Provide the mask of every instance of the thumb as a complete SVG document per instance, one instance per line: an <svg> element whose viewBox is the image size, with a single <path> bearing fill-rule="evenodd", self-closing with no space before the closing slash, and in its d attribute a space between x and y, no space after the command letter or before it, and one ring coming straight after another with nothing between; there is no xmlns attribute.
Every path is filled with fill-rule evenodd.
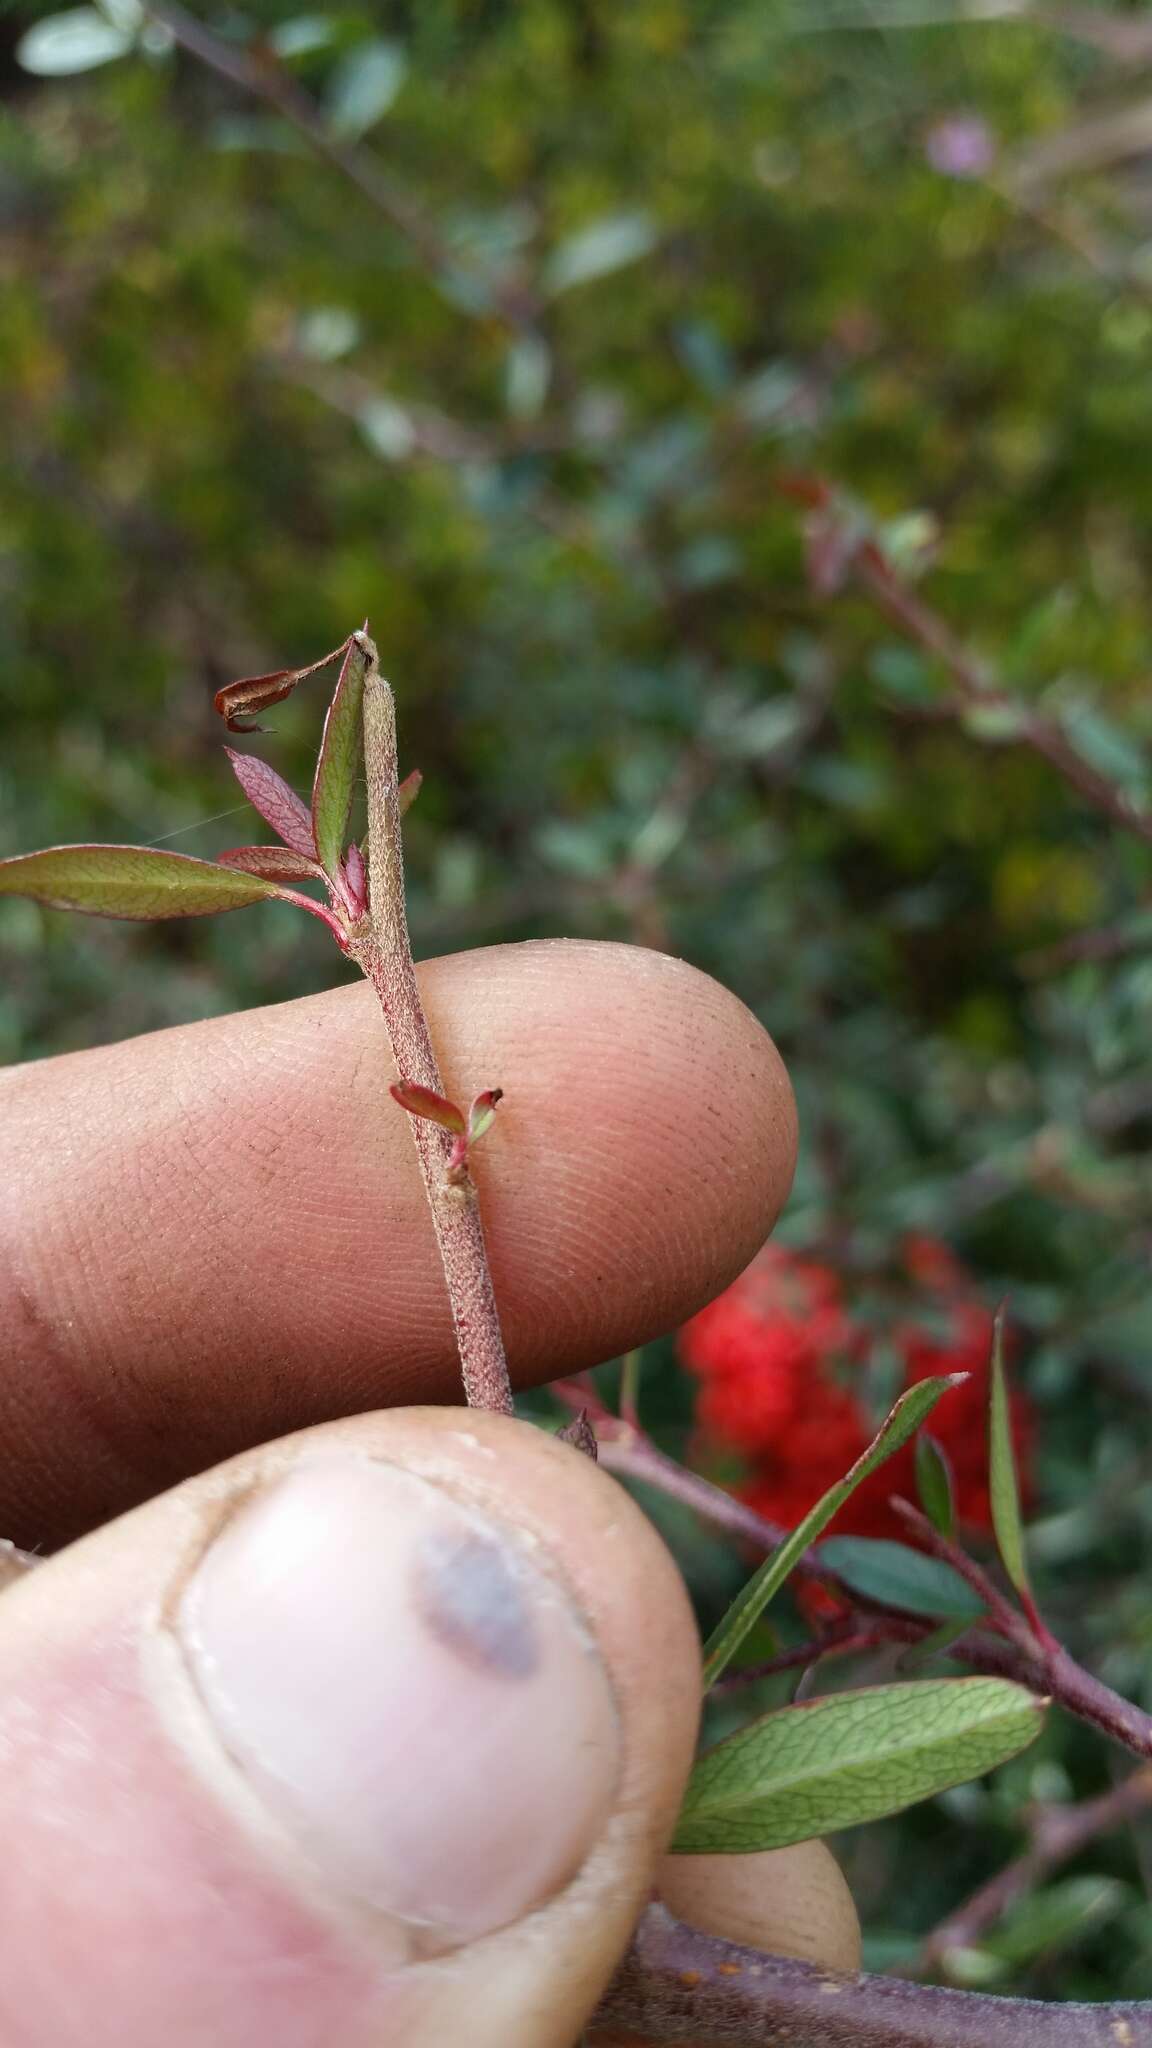
<svg viewBox="0 0 1152 2048"><path fill-rule="evenodd" d="M624 1948L674 1821L695 1738L699 1677L695 1631L679 1576L648 1524L615 1483L570 1448L507 1418L440 1409L393 1411L307 1432L234 1461L116 1522L25 1576L0 1598L0 1954L0 2040L18 2048L246 2048L265 2039L282 2048L572 2048Z"/></svg>

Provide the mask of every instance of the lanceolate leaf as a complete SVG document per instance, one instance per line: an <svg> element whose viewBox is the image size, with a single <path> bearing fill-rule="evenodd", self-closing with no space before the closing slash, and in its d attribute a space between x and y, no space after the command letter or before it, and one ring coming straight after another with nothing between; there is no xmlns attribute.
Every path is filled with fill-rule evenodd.
<svg viewBox="0 0 1152 2048"><path fill-rule="evenodd" d="M226 746L225 750L242 789L255 809L288 848L314 861L315 856L310 813L307 805L273 768L256 756L242 754Z"/></svg>
<svg viewBox="0 0 1152 2048"><path fill-rule="evenodd" d="M953 1537L955 1521L954 1492L950 1462L943 1448L930 1433L921 1431L915 1449L915 1475L921 1506L936 1529L947 1538Z"/></svg>
<svg viewBox="0 0 1152 2048"><path fill-rule="evenodd" d="M816 1557L854 1591L883 1604L903 1611L941 1618L977 1619L986 1612L983 1601L950 1565L896 1541L856 1537L832 1537L818 1547Z"/></svg>
<svg viewBox="0 0 1152 2048"><path fill-rule="evenodd" d="M321 870L314 856L308 857L282 846L255 846L230 849L218 855L218 861L228 867L273 880L323 879Z"/></svg>
<svg viewBox="0 0 1152 2048"><path fill-rule="evenodd" d="M348 644L335 692L327 713L316 770L312 802L312 825L316 852L327 875L336 875L343 854L353 794L362 759L361 709L368 658L355 637Z"/></svg>
<svg viewBox="0 0 1152 2048"><path fill-rule="evenodd" d="M860 1483L908 1440L944 1393L967 1377L960 1374L924 1380L905 1393L893 1408L872 1444L841 1481L827 1492L786 1540L771 1554L739 1594L706 1645L704 1656L704 1683L707 1688L719 1677L789 1573Z"/></svg>
<svg viewBox="0 0 1152 2048"><path fill-rule="evenodd" d="M392 1085L390 1091L394 1099L411 1114L433 1122L456 1135L464 1135L466 1131L465 1117L457 1106L431 1090L417 1084L403 1082Z"/></svg>
<svg viewBox="0 0 1152 2048"><path fill-rule="evenodd" d="M681 1853L750 1852L779 1847L875 1819L985 1773L1025 1748L1040 1733L1046 1704L1011 1682L993 1678L930 1680L858 1690L772 1713L743 1729L700 1758L690 1779L672 1850Z"/></svg>
<svg viewBox="0 0 1152 2048"><path fill-rule="evenodd" d="M418 769L410 772L399 784L398 793L400 816L404 816L418 795L423 781L422 772Z"/></svg>
<svg viewBox="0 0 1152 2048"><path fill-rule="evenodd" d="M120 918L145 920L204 915L241 908L261 900L283 896L285 892L262 878L165 850L127 846L77 845L53 848L0 862L0 894L27 896L55 907Z"/></svg>
<svg viewBox="0 0 1152 2048"><path fill-rule="evenodd" d="M989 1424L989 1475L993 1526L1001 1558L1010 1579L1019 1592L1028 1595L1030 1590L1025 1554L1016 1463L1012 1439L1010 1410L1004 1359L1004 1334L1005 1310L1002 1304L997 1312L993 1327Z"/></svg>

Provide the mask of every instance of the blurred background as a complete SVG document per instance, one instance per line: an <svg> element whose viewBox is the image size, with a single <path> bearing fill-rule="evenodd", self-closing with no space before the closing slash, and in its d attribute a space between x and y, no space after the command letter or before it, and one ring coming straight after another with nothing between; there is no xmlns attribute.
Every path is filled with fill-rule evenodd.
<svg viewBox="0 0 1152 2048"><path fill-rule="evenodd" d="M678 952L735 988L774 1033L795 1078L805 1136L797 1191L756 1287L644 1357L644 1414L664 1444L793 1520L904 1377L985 1357L990 1305L1010 1294L1038 1591L1056 1630L1110 1682L1152 1707L1152 1175L1152 824L1145 753L1152 725L1152 8L993 0L423 0L362 7L200 6L197 16L110 0L104 6L0 10L0 855L79 838L157 842L206 856L253 835L225 766L210 696L227 678L311 658L369 615L401 700L404 761L427 778L407 828L413 931L422 954L549 933L618 938ZM67 918L10 902L0 916L0 1060L33 1057L327 986L344 972L319 926L265 905L240 917L144 928ZM918 1967L929 1932L1061 1801L1099 1796L1126 1762L1065 1720L998 1776L840 1844L879 1967ZM1152 1996L1152 1832L1138 1821L1097 1837L942 1967L954 1980L1050 1996ZM657 1502L709 1622L747 1565ZM276 712L276 765L306 787L319 707L304 694ZM961 1509L976 1532L986 1520L977 1414L952 1427Z"/></svg>

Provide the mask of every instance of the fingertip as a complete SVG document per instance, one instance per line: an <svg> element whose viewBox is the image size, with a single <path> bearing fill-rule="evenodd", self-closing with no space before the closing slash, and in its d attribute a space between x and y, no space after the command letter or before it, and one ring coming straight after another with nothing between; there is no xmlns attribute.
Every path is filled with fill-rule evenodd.
<svg viewBox="0 0 1152 2048"><path fill-rule="evenodd" d="M287 2048L363 2048L385 2037L398 2048L465 2039L479 2048L570 2048L625 1944L673 1825L694 1746L700 1661L689 1602L669 1557L631 1500L587 1459L526 1424L495 1416L437 1409L368 1415L265 1447L179 1489L53 1558L0 1604L0 1732L11 1766L0 1778L0 1819L8 1849L0 1874L8 1965L0 1985L0 2034L23 2048L195 2048L275 2039Z"/></svg>
<svg viewBox="0 0 1152 2048"><path fill-rule="evenodd" d="M859 1971L861 1963L861 1930L855 1903L839 1864L824 1840L816 1839L753 1854L665 1856L657 1878L659 1894L671 1913L691 1926L751 1948L845 1972Z"/></svg>

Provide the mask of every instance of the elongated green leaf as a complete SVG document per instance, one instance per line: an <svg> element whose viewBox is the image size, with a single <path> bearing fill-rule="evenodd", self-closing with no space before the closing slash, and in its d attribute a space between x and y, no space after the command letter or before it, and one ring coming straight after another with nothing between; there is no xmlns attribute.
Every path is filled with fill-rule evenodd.
<svg viewBox="0 0 1152 2048"><path fill-rule="evenodd" d="M930 1433L922 1431L917 1440L915 1451L915 1474L921 1506L936 1529L947 1538L953 1537L955 1522L954 1492L950 1462L942 1447Z"/></svg>
<svg viewBox="0 0 1152 2048"><path fill-rule="evenodd" d="M988 1771L1025 1748L1040 1733L1046 1704L1009 1681L991 1678L929 1680L864 1689L777 1711L744 1728L698 1760L690 1779L672 1849L680 1853L740 1853L780 1847L887 1815Z"/></svg>
<svg viewBox="0 0 1152 2048"><path fill-rule="evenodd" d="M355 637L348 644L335 691L326 716L316 770L312 800L312 824L317 854L326 873L335 877L344 849L353 795L363 753L361 714L367 657Z"/></svg>
<svg viewBox="0 0 1152 2048"><path fill-rule="evenodd" d="M905 1393L891 1411L875 1439L845 1477L826 1493L779 1548L769 1556L739 1594L704 1648L704 1686L714 1683L800 1558L819 1536L857 1486L908 1440L941 1398L952 1387L967 1377L960 1373L924 1380Z"/></svg>
<svg viewBox="0 0 1152 2048"><path fill-rule="evenodd" d="M75 845L52 848L0 862L0 893L29 897L54 907L119 918L146 920L205 915L239 908L284 894L272 881L165 850L127 846Z"/></svg>
<svg viewBox="0 0 1152 2048"><path fill-rule="evenodd" d="M942 1618L977 1619L985 1612L984 1603L952 1567L897 1541L835 1536L820 1544L816 1553L818 1560L836 1573L851 1589L881 1603L904 1611Z"/></svg>
<svg viewBox="0 0 1152 2048"><path fill-rule="evenodd" d="M1003 1343L1005 1312L1003 1303L996 1313L993 1327L989 1423L989 1474L993 1526L1000 1555L1009 1577L1017 1590L1027 1595L1030 1591L1025 1554L1017 1471L1012 1436Z"/></svg>

